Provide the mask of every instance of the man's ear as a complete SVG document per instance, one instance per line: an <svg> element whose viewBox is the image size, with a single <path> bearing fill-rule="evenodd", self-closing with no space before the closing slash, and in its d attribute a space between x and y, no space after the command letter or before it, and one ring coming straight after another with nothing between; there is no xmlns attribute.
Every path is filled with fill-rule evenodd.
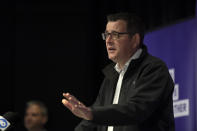
<svg viewBox="0 0 197 131"><path fill-rule="evenodd" d="M135 33L132 37L132 42L134 43L135 47L135 48L139 47L140 43L140 37L139 33Z"/></svg>

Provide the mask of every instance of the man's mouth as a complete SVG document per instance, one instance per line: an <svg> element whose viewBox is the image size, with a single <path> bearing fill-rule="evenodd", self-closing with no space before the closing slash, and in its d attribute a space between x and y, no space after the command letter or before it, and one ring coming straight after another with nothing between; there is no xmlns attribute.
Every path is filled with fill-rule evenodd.
<svg viewBox="0 0 197 131"><path fill-rule="evenodd" d="M116 49L113 47L109 47L108 50L108 52L114 52Z"/></svg>

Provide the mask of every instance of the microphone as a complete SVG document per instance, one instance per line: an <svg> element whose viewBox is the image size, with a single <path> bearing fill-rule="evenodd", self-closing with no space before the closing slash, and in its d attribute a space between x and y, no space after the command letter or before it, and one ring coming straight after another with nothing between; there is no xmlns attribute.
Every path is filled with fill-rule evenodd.
<svg viewBox="0 0 197 131"><path fill-rule="evenodd" d="M18 113L11 112L7 112L2 116L0 116L0 131L5 131L15 126L21 119Z"/></svg>

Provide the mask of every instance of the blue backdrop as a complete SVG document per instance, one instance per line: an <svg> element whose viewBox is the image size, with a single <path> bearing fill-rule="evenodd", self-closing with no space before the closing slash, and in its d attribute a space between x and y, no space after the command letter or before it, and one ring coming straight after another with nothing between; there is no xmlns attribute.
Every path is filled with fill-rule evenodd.
<svg viewBox="0 0 197 131"><path fill-rule="evenodd" d="M196 98L197 90L197 52L197 16L193 19L192 19L169 26L164 28L147 34L145 38L145 44L148 46L149 52L155 56L159 57L166 62L170 73L174 81L175 85L175 89L173 94L175 123L176 125L176 131L197 131L197 96ZM196 13L197 15L197 8Z"/></svg>

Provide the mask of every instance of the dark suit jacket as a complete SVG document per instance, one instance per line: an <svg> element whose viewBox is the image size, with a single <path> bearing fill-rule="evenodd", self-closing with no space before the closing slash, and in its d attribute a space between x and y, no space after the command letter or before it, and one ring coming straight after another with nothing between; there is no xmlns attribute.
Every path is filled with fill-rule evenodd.
<svg viewBox="0 0 197 131"><path fill-rule="evenodd" d="M108 126L114 126L114 131L174 131L174 127L173 106L172 96L174 85L167 68L165 64L159 59L148 54L145 46L143 46L143 51L139 59L132 60L123 78L121 90L118 104L112 104L113 97L115 90L119 74L114 70L114 64L108 65L104 70L105 78L103 82L99 93L95 103L92 107L93 115L93 121L88 121L84 120L76 127L75 131L106 131Z"/></svg>

